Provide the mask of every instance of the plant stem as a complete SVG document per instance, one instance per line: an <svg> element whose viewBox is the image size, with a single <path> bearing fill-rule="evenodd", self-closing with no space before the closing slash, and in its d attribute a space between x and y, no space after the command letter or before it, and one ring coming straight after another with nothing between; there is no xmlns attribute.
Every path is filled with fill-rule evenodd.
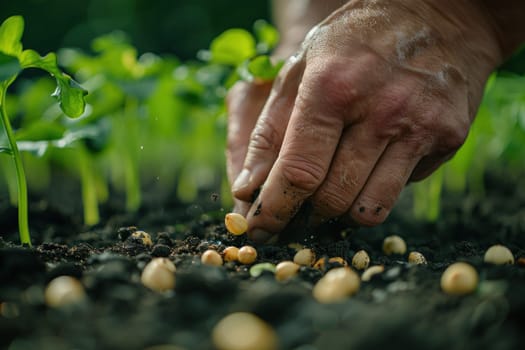
<svg viewBox="0 0 525 350"><path fill-rule="evenodd" d="M18 216L19 232L21 243L31 246L31 241L28 220L28 210L27 187L25 175L20 155L8 116L5 105L5 97L8 84L3 86L2 96L0 104L0 113L3 124L12 153L12 157L14 161L18 186Z"/></svg>
<svg viewBox="0 0 525 350"><path fill-rule="evenodd" d="M91 226L97 224L100 220L98 204L98 200L95 176L92 162L83 145L78 145L77 148L78 160L78 164L80 172L82 192L82 198L84 214L84 224Z"/></svg>
<svg viewBox="0 0 525 350"><path fill-rule="evenodd" d="M414 196L413 209L414 217L417 219L422 219L430 222L434 222L439 218L442 188L444 177L444 172L443 168L439 168L433 175L421 182L414 184L413 191Z"/></svg>

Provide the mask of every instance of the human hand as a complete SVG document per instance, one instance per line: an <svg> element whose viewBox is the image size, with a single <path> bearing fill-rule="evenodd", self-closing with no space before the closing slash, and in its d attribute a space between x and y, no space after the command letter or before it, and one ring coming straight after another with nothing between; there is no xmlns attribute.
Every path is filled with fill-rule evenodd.
<svg viewBox="0 0 525 350"><path fill-rule="evenodd" d="M298 54L288 60L271 88L250 87L232 89L229 101L230 120L228 163L230 179L236 178L231 188L237 200L237 211L247 214L250 238L263 242L281 231L306 201L312 203L312 224L337 217L354 221L361 225L375 225L384 221L407 182L424 178L450 157L464 141L480 100L486 78L501 60L501 54L496 37L483 11L469 2L408 0L404 1L349 1L309 33ZM260 188L260 192L250 208L252 197ZM264 107L262 102L269 91Z"/></svg>

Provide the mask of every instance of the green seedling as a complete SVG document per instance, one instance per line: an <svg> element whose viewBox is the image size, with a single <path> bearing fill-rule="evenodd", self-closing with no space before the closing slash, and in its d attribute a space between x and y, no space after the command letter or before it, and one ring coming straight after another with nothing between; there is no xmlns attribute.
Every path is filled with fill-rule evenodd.
<svg viewBox="0 0 525 350"><path fill-rule="evenodd" d="M27 185L24 170L15 135L6 108L6 96L8 87L12 84L23 70L31 68L37 68L45 71L55 78L57 87L53 95L58 99L60 107L65 114L71 117L79 117L84 111L85 105L84 96L88 93L69 76L64 73L58 68L56 56L53 52L41 57L35 50L23 49L21 41L24 28L24 19L20 16L12 16L5 20L0 27L0 110L2 125L6 135L8 145L0 148L0 152L9 155L12 159L15 166L18 192L18 218L20 239L22 244L31 245L31 241L28 220Z"/></svg>

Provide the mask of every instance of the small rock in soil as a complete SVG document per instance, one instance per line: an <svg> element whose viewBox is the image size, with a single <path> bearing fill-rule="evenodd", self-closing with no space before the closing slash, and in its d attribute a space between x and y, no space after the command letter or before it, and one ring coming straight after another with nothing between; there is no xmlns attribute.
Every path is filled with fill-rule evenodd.
<svg viewBox="0 0 525 350"><path fill-rule="evenodd" d="M156 244L153 248L151 252L151 255L155 257L168 257L170 254L171 250L169 246L162 244Z"/></svg>

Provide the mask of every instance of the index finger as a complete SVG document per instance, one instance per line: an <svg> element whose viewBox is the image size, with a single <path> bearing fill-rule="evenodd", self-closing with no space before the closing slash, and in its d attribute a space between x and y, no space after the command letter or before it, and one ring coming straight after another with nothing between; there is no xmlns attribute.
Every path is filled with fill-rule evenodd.
<svg viewBox="0 0 525 350"><path fill-rule="evenodd" d="M258 197L248 213L249 235L253 240L261 242L265 241L282 230L297 212L305 200L312 195L321 184L326 176L343 130L344 124L344 111L339 108L342 104L334 103L332 96L338 96L340 92L330 95L332 91L327 91L322 79L316 76L316 72L306 71L303 80L299 88L297 97L284 138L283 145L279 154Z"/></svg>

